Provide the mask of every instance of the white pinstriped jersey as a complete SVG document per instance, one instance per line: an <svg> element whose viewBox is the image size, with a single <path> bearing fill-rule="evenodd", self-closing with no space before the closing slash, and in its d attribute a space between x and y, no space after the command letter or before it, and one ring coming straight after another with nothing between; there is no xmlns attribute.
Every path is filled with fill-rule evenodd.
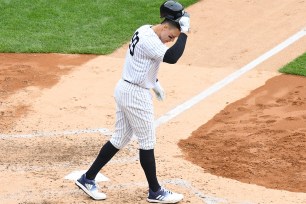
<svg viewBox="0 0 306 204"><path fill-rule="evenodd" d="M134 84L136 84L144 88L153 88L155 85L159 66L162 61L166 51L167 51L168 47L164 45L156 34L151 27L151 25L145 25L137 29L133 36L128 49L123 70L122 78Z"/></svg>

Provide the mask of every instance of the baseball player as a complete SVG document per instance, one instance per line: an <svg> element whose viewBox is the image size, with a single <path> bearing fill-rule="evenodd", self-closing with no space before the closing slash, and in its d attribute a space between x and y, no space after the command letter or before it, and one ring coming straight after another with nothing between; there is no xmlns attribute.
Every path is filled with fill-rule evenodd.
<svg viewBox="0 0 306 204"><path fill-rule="evenodd" d="M183 199L183 195L172 192L166 189L159 184L156 174L156 168L154 152L154 147L156 142L152 96L149 89L154 91L158 100L164 100L165 93L157 77L160 63L163 62L172 64L176 63L183 54L190 25L190 20L189 16L180 3L175 1L165 1L160 8L160 16L165 19L159 24L155 25L144 25L137 29L131 39L126 55L122 76L115 88L116 116L115 132L111 138L101 149L96 159L87 172L76 181L76 185L79 187L92 198L96 200L101 200L106 199L106 195L99 191L94 179L103 166L109 162L113 156L131 140L133 134L137 137L139 145L139 152L140 162L148 182L149 190L147 200L148 202L163 203L176 203ZM168 48L165 43L176 40L175 44L172 47Z"/></svg>

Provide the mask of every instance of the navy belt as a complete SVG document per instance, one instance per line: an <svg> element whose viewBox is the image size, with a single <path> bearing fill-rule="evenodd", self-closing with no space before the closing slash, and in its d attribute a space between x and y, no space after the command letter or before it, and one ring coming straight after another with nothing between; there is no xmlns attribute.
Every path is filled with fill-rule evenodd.
<svg viewBox="0 0 306 204"><path fill-rule="evenodd" d="M137 84L135 84L125 79L123 79L124 81L130 84L138 86L145 89L149 90L149 88L145 88L140 86Z"/></svg>
<svg viewBox="0 0 306 204"><path fill-rule="evenodd" d="M133 84L133 83L129 81L124 79L124 81L128 83ZM134 83L134 85L135 85L135 84Z"/></svg>

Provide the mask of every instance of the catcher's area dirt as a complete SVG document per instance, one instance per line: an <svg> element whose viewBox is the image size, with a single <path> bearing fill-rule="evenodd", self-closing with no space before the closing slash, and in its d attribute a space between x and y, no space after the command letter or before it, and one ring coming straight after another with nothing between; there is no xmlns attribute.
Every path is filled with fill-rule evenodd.
<svg viewBox="0 0 306 204"><path fill-rule="evenodd" d="M135 140L124 149L101 171L111 181L100 183L101 188L109 196L107 200L99 202L91 200L70 181L63 178L73 171L87 169L109 136L95 132L87 133L81 130L93 130L97 128L106 128L112 131L114 127L115 115L115 107L113 92L116 82L120 77L126 49L126 45L109 56L98 56L43 54L0 54L0 153L0 203L131 203L146 203L147 185L138 160L137 142ZM160 182L167 187L184 194L186 198L180 203L235 204L273 203L278 204L306 204L306 143L305 139L306 107L306 77L279 75L278 68L305 52L306 38L304 37L224 88L170 121L156 128L158 140L156 148L157 170ZM156 119L240 68L283 41L304 27L306 16L305 10L306 1L267 0L251 1L206 0L198 3L187 9L192 15L192 29L184 55L177 65L162 64L159 78L167 93L167 100L162 103L155 101ZM32 135L41 132L48 133L55 132L60 134L40 136ZM63 131L79 130L77 135L64 134Z"/></svg>

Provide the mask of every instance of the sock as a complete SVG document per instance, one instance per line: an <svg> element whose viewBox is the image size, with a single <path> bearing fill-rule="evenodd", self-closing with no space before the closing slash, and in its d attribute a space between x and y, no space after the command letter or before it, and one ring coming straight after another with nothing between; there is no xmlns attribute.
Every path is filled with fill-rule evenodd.
<svg viewBox="0 0 306 204"><path fill-rule="evenodd" d="M140 149L139 151L140 155L140 162L143 169L145 173L149 186L149 187L153 192L157 192L159 190L160 186L157 179L156 172L156 166L155 162L154 149L148 150L144 150Z"/></svg>
<svg viewBox="0 0 306 204"><path fill-rule="evenodd" d="M92 180L94 180L99 171L103 168L104 165L108 163L111 159L119 150L112 145L110 141L108 141L101 149L96 159L92 165L86 173L86 178Z"/></svg>

